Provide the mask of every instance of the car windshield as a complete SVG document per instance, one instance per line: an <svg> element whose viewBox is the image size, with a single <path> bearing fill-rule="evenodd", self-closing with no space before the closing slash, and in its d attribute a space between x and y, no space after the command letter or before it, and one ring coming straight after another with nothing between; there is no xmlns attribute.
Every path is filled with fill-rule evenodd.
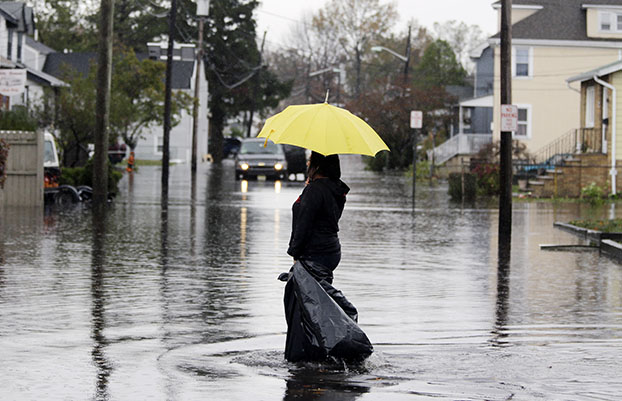
<svg viewBox="0 0 622 401"><path fill-rule="evenodd" d="M269 141L264 148L264 141L246 141L242 143L239 154L282 154L281 147L274 143Z"/></svg>
<svg viewBox="0 0 622 401"><path fill-rule="evenodd" d="M44 163L55 163L56 161L56 157L55 157L53 145L51 141L45 141L44 144Z"/></svg>

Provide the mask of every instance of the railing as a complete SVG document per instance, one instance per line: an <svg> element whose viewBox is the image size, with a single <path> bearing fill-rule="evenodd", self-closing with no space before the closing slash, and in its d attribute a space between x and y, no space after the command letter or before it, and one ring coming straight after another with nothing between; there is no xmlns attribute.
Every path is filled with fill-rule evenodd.
<svg viewBox="0 0 622 401"><path fill-rule="evenodd" d="M492 143L492 134L459 134L452 137L442 144L427 152L429 160L434 159L435 164L441 164L447 161L453 157L460 154L475 154L483 147L491 143Z"/></svg>
<svg viewBox="0 0 622 401"><path fill-rule="evenodd" d="M562 136L540 149L533 154L534 163L544 163L552 157L556 155L568 154L591 153L603 153L602 127L596 127L594 128L585 128L573 129L569 131Z"/></svg>

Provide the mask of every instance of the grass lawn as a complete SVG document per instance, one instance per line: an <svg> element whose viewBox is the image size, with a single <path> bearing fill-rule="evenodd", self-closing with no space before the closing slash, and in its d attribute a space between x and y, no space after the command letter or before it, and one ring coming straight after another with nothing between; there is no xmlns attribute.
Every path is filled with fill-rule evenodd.
<svg viewBox="0 0 622 401"><path fill-rule="evenodd" d="M612 220L578 220L570 221L569 224L584 228L601 231L602 232L622 232L622 219L614 219Z"/></svg>

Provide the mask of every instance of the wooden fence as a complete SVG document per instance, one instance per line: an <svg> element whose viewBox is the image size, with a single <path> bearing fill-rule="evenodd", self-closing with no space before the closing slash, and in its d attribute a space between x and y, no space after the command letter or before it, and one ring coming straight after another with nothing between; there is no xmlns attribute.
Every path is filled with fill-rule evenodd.
<svg viewBox="0 0 622 401"><path fill-rule="evenodd" d="M10 145L6 167L7 177L3 189L0 189L0 206L17 206L42 207L44 200L43 150L44 146L43 140L44 136L42 132L12 131L0 131L0 137Z"/></svg>

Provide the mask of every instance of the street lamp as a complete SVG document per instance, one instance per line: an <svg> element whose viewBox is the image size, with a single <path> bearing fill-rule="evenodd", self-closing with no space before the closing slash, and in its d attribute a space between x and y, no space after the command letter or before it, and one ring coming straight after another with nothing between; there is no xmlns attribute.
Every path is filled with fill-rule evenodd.
<svg viewBox="0 0 622 401"><path fill-rule="evenodd" d="M411 26L409 26L406 51L406 55L402 55L390 49L383 46L375 46L371 47L371 51L376 52L386 51L391 54L405 63L404 71L404 75L405 83L407 82L411 47L410 43L411 39Z"/></svg>
<svg viewBox="0 0 622 401"><path fill-rule="evenodd" d="M192 150L191 169L192 175L196 173L198 123L199 108L201 105L199 104L200 86L200 77L202 56L204 20L208 16L210 0L197 0L197 11L196 13L199 20L198 45L197 43L196 62L195 87L194 95L195 99L193 110L193 122L192 145Z"/></svg>
<svg viewBox="0 0 622 401"><path fill-rule="evenodd" d="M403 61L406 62L408 61L408 57L401 55L394 51L390 49L383 46L374 46L370 48L373 52L377 52L386 51Z"/></svg>

